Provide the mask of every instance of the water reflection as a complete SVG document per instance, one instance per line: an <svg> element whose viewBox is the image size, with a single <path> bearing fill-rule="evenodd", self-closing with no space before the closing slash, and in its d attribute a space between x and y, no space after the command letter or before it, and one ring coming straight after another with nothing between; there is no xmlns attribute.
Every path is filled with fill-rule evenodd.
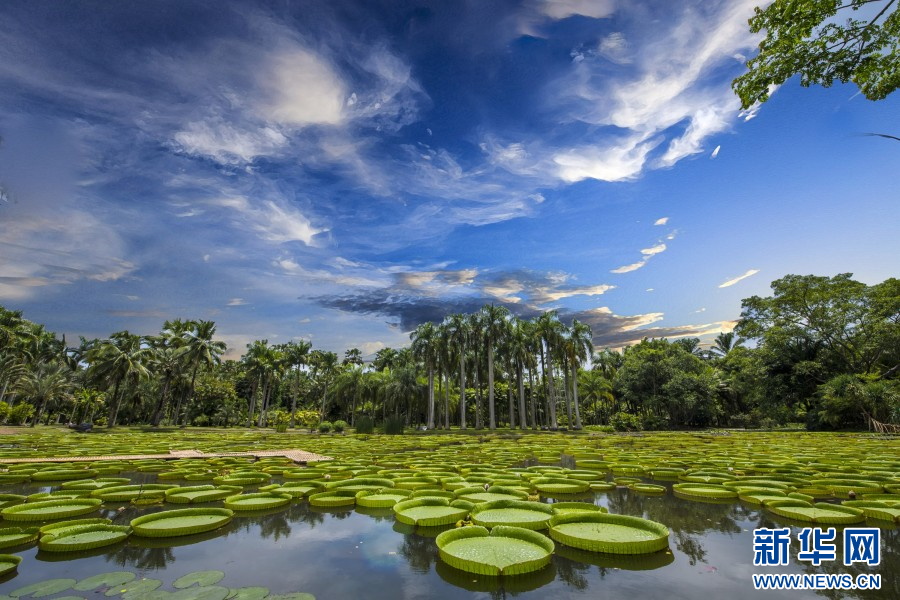
<svg viewBox="0 0 900 600"><path fill-rule="evenodd" d="M477 575L460 570L439 561L436 565L436 572L442 580L456 587L473 592L488 592L492 598L499 599L506 598L508 594L514 596L539 589L551 583L556 579L557 571L554 562L536 572L510 577Z"/></svg>

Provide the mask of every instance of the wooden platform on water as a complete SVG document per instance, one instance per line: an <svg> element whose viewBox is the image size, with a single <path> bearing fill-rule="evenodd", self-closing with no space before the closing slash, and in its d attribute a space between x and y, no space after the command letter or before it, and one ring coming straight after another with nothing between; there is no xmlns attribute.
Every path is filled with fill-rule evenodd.
<svg viewBox="0 0 900 600"><path fill-rule="evenodd" d="M134 460L155 459L170 460L188 458L251 457L255 458L272 457L285 457L291 459L294 463L304 464L315 461L327 461L333 458L298 449L288 449L286 450L262 450L250 452L220 453L205 453L194 450L175 450L165 454L121 455L77 456L69 457L14 458L0 458L0 464L27 463L52 463L89 462L119 460Z"/></svg>

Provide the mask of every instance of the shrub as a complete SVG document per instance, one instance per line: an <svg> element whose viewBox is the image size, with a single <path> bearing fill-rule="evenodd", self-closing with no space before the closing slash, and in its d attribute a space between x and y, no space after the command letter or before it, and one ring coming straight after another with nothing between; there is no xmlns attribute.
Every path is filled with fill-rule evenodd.
<svg viewBox="0 0 900 600"><path fill-rule="evenodd" d="M642 423L640 418L636 415L625 412L619 412L610 417L610 423L616 431L642 431Z"/></svg>
<svg viewBox="0 0 900 600"><path fill-rule="evenodd" d="M193 426L204 427L209 426L210 420L208 416L204 414L202 414L193 419Z"/></svg>
<svg viewBox="0 0 900 600"><path fill-rule="evenodd" d="M349 424L345 420L336 420L333 424L333 429L335 433L343 433Z"/></svg>
<svg viewBox="0 0 900 600"><path fill-rule="evenodd" d="M403 417L397 416L393 416L385 419L383 427L385 435L401 435L404 431L404 421Z"/></svg>
<svg viewBox="0 0 900 600"><path fill-rule="evenodd" d="M301 426L311 431L317 426L320 416L317 410L300 410L295 413L295 422Z"/></svg>
<svg viewBox="0 0 900 600"><path fill-rule="evenodd" d="M356 419L355 425L355 429L356 433L361 434L370 434L374 432L374 421L371 417L367 416L361 416Z"/></svg>
<svg viewBox="0 0 900 600"><path fill-rule="evenodd" d="M35 411L33 405L24 402L16 405L11 409L9 409L9 423L15 425L20 425L33 416Z"/></svg>
<svg viewBox="0 0 900 600"><path fill-rule="evenodd" d="M10 410L8 403L0 401L0 422L7 420L9 416Z"/></svg>
<svg viewBox="0 0 900 600"><path fill-rule="evenodd" d="M648 415L643 418L642 425L644 430L653 431L660 431L668 429L669 425L669 420L665 417L657 415Z"/></svg>
<svg viewBox="0 0 900 600"><path fill-rule="evenodd" d="M268 419L276 431L281 433L286 432L290 423L291 417L289 412L279 409L278 409L271 412Z"/></svg>
<svg viewBox="0 0 900 600"><path fill-rule="evenodd" d="M326 421L322 421L318 426L318 431L321 433L328 433L332 430L333 426L331 422Z"/></svg>

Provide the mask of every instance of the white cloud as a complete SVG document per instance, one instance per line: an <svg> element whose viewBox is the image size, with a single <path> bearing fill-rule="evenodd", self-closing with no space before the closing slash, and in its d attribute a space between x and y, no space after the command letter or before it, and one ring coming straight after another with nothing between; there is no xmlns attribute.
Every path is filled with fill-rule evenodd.
<svg viewBox="0 0 900 600"><path fill-rule="evenodd" d="M718 286L720 288L724 288L732 286L743 280L756 274L761 271L758 269L751 269L743 274L727 281L723 283Z"/></svg>
<svg viewBox="0 0 900 600"><path fill-rule="evenodd" d="M639 269L646 265L647 261L646 259L641 261L627 265L611 270L611 273L619 274L631 272Z"/></svg>
<svg viewBox="0 0 900 600"><path fill-rule="evenodd" d="M710 159L715 159L718 155L720 151L721 147L721 145L717 145L715 149L711 152Z"/></svg>
<svg viewBox="0 0 900 600"><path fill-rule="evenodd" d="M652 247L640 250L642 254L648 257L664 252L667 248L666 244L662 243L658 243L657 245Z"/></svg>
<svg viewBox="0 0 900 600"><path fill-rule="evenodd" d="M607 17L614 13L616 6L615 0L539 0L539 10L548 17L558 20L567 18L575 15L579 15L598 19Z"/></svg>
<svg viewBox="0 0 900 600"><path fill-rule="evenodd" d="M227 306L242 306L247 304L249 303L242 298L232 298L227 302Z"/></svg>
<svg viewBox="0 0 900 600"><path fill-rule="evenodd" d="M274 121L292 126L303 126L319 124L334 125L342 123L345 117L343 111L347 94L346 85L331 66L321 57L304 48L295 47L269 57L268 66L261 76L261 87L269 91L269 98L261 103L259 108L265 116Z"/></svg>
<svg viewBox="0 0 900 600"><path fill-rule="evenodd" d="M627 41L623 33L619 32L615 32L601 39L598 48L598 54L614 63L622 65L631 63L632 60L629 54L629 50Z"/></svg>
<svg viewBox="0 0 900 600"><path fill-rule="evenodd" d="M282 133L271 127L264 126L257 129L241 130L234 125L219 118L188 123L185 129L174 134L175 148L189 154L207 156L223 164L236 164L252 162L256 157L273 155L280 152L289 141Z"/></svg>
<svg viewBox="0 0 900 600"><path fill-rule="evenodd" d="M632 137L630 140L604 148L592 146L572 148L558 153L552 159L558 165L557 174L561 180L572 183L587 179L594 179L612 182L634 179L640 174L646 161L647 155L661 140L643 142L640 137Z"/></svg>
<svg viewBox="0 0 900 600"><path fill-rule="evenodd" d="M244 226L248 225L259 234L262 239L273 242L280 243L299 241L309 246L314 244L314 237L328 230L314 227L308 219L297 209L284 203L271 200L265 200L252 203L244 196L231 196L208 202L212 205L232 210L230 216L237 225Z"/></svg>
<svg viewBox="0 0 900 600"><path fill-rule="evenodd" d="M669 217L664 217L657 219L654 223L655 226L662 226L667 224L669 220Z"/></svg>

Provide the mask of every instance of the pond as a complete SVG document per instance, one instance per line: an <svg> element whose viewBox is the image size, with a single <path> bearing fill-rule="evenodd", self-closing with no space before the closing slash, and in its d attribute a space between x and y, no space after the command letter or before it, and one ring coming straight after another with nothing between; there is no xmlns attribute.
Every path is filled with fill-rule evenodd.
<svg viewBox="0 0 900 600"><path fill-rule="evenodd" d="M753 588L752 573L873 573L882 575L880 591L820 592L827 597L900 598L900 541L897 528L881 522L881 564L873 568L863 565L844 566L841 554L817 567L797 560L795 540L789 566L753 567L753 529L791 526L794 539L804 524L780 518L758 506L738 501L715 502L686 499L672 494L671 483L642 479L668 488L665 496L643 495L623 487L576 497L604 507L611 513L643 517L666 525L670 529L669 550L630 558L575 550L559 544L550 564L537 572L513 577L488 577L460 571L440 561L435 535L454 526L420 529L397 522L391 509L317 508L300 498L284 508L258 513L239 512L226 527L202 534L171 538L131 538L116 545L79 553L40 552L34 545L1 550L23 557L17 573L0 579L0 596L48 579L70 579L63 589L45 588L46 598L163 597L162 591L176 592L173 582L191 573L215 570L225 574L208 575L211 586L186 588L172 598L212 598L227 595L222 589L265 587L271 595L304 592L317 598L454 599L482 597L553 598L696 598L699 594L731 600L763 594ZM174 505L135 506L124 502L104 504L102 511L87 516L106 516L123 525L140 515L171 509ZM101 584L94 590L73 591L72 585L93 575L122 571L135 573L135 580L118 585ZM58 485L31 483L3 487L3 492L25 494L59 489ZM767 591L768 598L816 598L814 591ZM154 473L121 473L137 482L156 482ZM155 583L145 583L146 593L132 587L143 580L161 580L156 592L149 592ZM262 590L245 590L240 597L264 597ZM222 506L218 501L203 506Z"/></svg>

